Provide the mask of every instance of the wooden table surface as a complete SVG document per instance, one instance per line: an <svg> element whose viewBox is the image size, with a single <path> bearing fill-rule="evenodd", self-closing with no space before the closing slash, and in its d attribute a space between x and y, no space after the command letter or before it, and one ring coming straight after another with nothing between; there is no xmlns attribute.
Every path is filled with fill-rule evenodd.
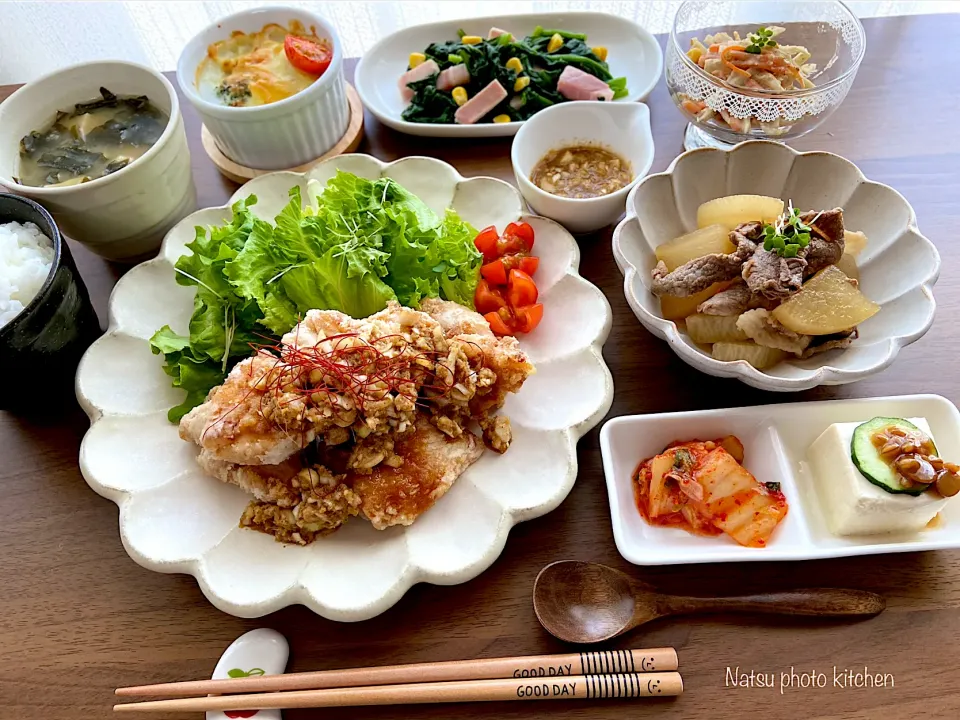
<svg viewBox="0 0 960 720"><path fill-rule="evenodd" d="M565 502L551 514L515 527L499 560L478 578L456 587L416 586L392 609L372 621L338 625L295 606L258 620L234 619L208 604L192 577L151 573L132 562L119 541L116 505L90 491L77 468L78 447L89 423L77 407L27 418L0 412L0 580L0 718L87 719L109 717L114 686L208 677L222 650L242 632L260 626L276 628L291 641L290 671L563 651L538 625L530 601L533 580L541 566L561 558L597 561L630 571L674 592L717 594L808 586L850 586L886 594L890 608L878 618L850 623L713 617L670 620L622 639L612 647L676 646L687 690L679 700L646 701L637 711L627 701L526 703L287 712L287 718L471 718L618 718L631 711L658 718L715 719L753 715L781 719L960 718L960 691L948 681L960 663L960 553L932 552L811 562L701 565L645 569L629 567L614 548L596 428L579 442L579 481ZM903 351L893 367L864 382L784 396L699 374L640 326L624 301L607 231L582 240L581 274L604 290L613 308L614 326L604 352L615 381L616 395L611 416L791 401L931 392L960 400L960 326L956 323L960 288L951 278L960 264L960 136L955 129L960 107L953 71L928 60L934 37L960 37L960 15L867 20L868 52L855 84L843 106L818 130L795 143L796 148L835 151L857 163L866 176L897 188L914 206L921 230L937 244L943 258L936 323L923 339ZM448 141L407 137L385 128L367 115L367 138L359 150L389 160L408 154L431 155L450 162L466 175L491 175L512 181L508 140ZM660 83L649 100L657 149L653 172L661 171L680 152L684 121ZM197 115L182 103L201 206L220 205L236 187L220 177L201 149ZM108 293L124 268L109 265L74 245L75 256L103 321ZM726 668L748 673L798 673L793 688L730 687ZM835 687L834 668L892 674L894 688ZM800 687L799 673L824 673L826 687ZM16 88L0 88L1 99Z"/></svg>

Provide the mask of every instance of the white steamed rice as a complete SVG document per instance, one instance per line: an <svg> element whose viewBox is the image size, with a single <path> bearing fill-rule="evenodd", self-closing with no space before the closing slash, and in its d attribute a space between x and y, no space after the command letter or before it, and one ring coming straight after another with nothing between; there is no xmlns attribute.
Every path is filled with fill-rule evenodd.
<svg viewBox="0 0 960 720"><path fill-rule="evenodd" d="M17 222L0 224L0 327L4 326L20 313L31 301L40 289L48 276L54 257L53 243L33 222L21 224Z"/></svg>

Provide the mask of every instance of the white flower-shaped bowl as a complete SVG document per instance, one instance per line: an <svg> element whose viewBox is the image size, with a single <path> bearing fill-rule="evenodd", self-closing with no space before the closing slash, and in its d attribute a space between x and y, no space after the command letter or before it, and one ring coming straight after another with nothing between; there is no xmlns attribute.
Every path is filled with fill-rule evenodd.
<svg viewBox="0 0 960 720"><path fill-rule="evenodd" d="M631 309L648 331L665 340L684 361L708 375L737 378L752 386L771 391L799 391L817 386L852 383L892 365L900 349L921 337L932 324L936 308L932 288L939 276L940 258L934 244L920 233L913 209L903 196L888 186L866 179L853 162L827 152L801 152L771 141L746 141L727 151L706 148L689 151L678 156L665 172L649 176L636 186L627 199L627 215L613 233L613 253L624 276L624 292ZM794 206L805 209L843 208L845 228L864 232L870 241L857 259L861 274L860 289L882 309L859 327L859 338L848 349L831 351L803 360L788 360L761 371L742 361L717 361L697 346L673 322L662 317L658 298L650 291L650 272L656 263L655 246L696 228L697 206L710 199L736 194L759 194L792 200Z"/></svg>
<svg viewBox="0 0 960 720"><path fill-rule="evenodd" d="M493 224L499 229L521 217L534 227L540 264L536 277L546 311L541 326L520 341L538 370L504 408L514 427L514 444L504 456L488 452L460 478L447 495L409 527L378 531L359 518L341 530L306 547L282 545L269 536L237 527L249 495L204 475L195 464L196 447L181 440L165 412L182 398L162 370L161 357L151 354L148 339L164 323L185 334L193 305L193 289L176 284L173 266L194 236L194 227L221 223L231 217L230 204L196 212L171 229L157 258L133 268L118 282L109 303L109 331L86 352L76 375L77 396L92 422L79 451L82 474L95 491L119 505L121 540L134 561L154 571L193 574L209 600L224 612L254 618L293 604L304 604L325 618L356 622L386 611L415 583L455 584L472 579L496 560L514 523L543 515L556 507L571 490L577 474L576 441L606 414L612 401L613 383L600 351L611 327L611 312L604 294L578 275L579 249L569 232L548 219L523 214L521 198L510 184L491 178L464 179L448 164L426 157L409 157L387 165L367 155L343 155L317 165L306 175L280 171L250 181L231 198L230 203L254 193L259 199L253 209L261 218L272 219L288 200L288 189L315 179L325 183L339 168L369 178L389 176L419 196L436 212L450 206L477 229Z"/></svg>

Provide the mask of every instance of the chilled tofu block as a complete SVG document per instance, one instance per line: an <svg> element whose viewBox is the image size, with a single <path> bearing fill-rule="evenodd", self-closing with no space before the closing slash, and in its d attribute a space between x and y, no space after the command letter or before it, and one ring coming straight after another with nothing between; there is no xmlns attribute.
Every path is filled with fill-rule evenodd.
<svg viewBox="0 0 960 720"><path fill-rule="evenodd" d="M921 530L945 507L947 499L933 492L925 492L915 496L888 492L867 480L853 463L851 456L851 442L854 430L862 423L834 423L818 437L810 447L808 455L813 472L815 490L830 530L837 535L868 535ZM932 438L928 423L922 418L910 418L911 422Z"/></svg>

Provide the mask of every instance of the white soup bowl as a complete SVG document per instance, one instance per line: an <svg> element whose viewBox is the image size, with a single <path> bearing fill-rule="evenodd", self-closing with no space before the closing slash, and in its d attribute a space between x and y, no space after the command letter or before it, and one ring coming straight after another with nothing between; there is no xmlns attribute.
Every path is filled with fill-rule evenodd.
<svg viewBox="0 0 960 720"><path fill-rule="evenodd" d="M196 208L196 194L191 172L190 158L177 95L171 83L155 70L120 60L75 65L40 78L19 89L0 105L0 184L43 205L53 216L66 234L108 260L130 261L155 254L168 230ZM159 140L144 154L126 167L107 176L74 186L58 187L35 187L22 185L12 179L20 174L19 142L31 132L43 130L52 123L58 111L70 110L74 104L99 98L101 86L118 95L144 95L170 118Z"/></svg>

